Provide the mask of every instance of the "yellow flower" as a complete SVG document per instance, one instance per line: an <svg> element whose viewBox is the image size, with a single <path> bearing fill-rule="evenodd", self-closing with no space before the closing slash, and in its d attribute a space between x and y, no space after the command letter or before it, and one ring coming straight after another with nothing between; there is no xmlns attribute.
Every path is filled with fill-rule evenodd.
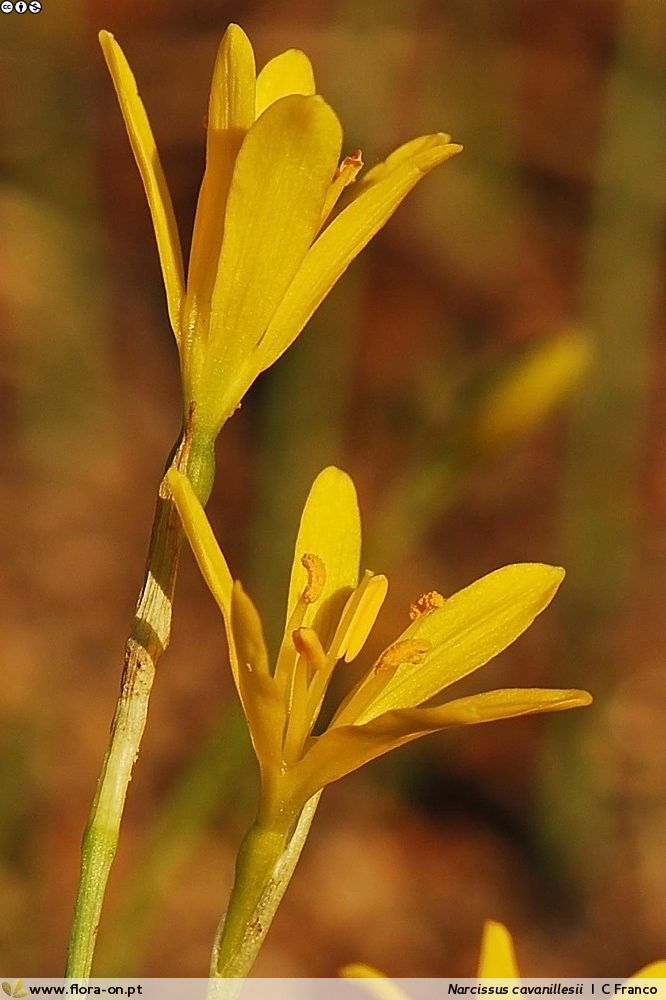
<svg viewBox="0 0 666 1000"><path fill-rule="evenodd" d="M179 348L186 414L194 401L198 432L214 437L260 372L266 369L287 349L346 268L383 225L422 176L462 149L443 134L426 135L406 143L366 174L349 203L329 221L343 190L355 179L363 163L359 152L341 160L342 130L334 111L316 94L312 68L305 53L293 49L276 56L256 75L253 47L242 29L231 23L221 42L213 71L207 123L206 166L198 201L186 282L182 253L171 199L150 125L129 65L112 34L102 31L99 38L113 81L150 208L166 292L170 320Z"/></svg>
<svg viewBox="0 0 666 1000"><path fill-rule="evenodd" d="M482 937L477 974L479 978L519 978L520 974L517 963L513 941L507 928L498 921L486 920Z"/></svg>
<svg viewBox="0 0 666 1000"><path fill-rule="evenodd" d="M497 921L487 920L484 926L477 974L478 978L496 979L501 978L521 978L517 962L512 938L507 928ZM360 963L354 963L341 968L339 975L344 978L358 978L383 979L385 975L373 967ZM653 979L666 977L666 960L650 963L630 978L648 978ZM390 1000L402 1000L404 994L392 983L393 992L384 992L378 988L370 989L376 996ZM376 988L380 984L371 984Z"/></svg>
<svg viewBox="0 0 666 1000"><path fill-rule="evenodd" d="M445 600L433 591L412 604L410 624L351 689L322 734L313 734L333 671L338 662L351 663L362 650L386 596L388 580L367 570L359 581L361 530L355 489L350 477L332 466L317 476L305 505L297 538L289 590L285 632L274 669L270 669L259 613L239 583L233 580L205 515L186 478L172 468L167 477L194 554L223 615L234 676L263 778L259 824L288 823L321 788L386 752L426 734L454 725L475 723L590 704L591 695L579 690L521 689L497 690L460 698L435 707L421 707L442 690L471 673L511 644L550 602L564 575L561 569L539 564L512 565L499 569Z"/></svg>
<svg viewBox="0 0 666 1000"><path fill-rule="evenodd" d="M485 922L483 934L477 974L479 978L520 978L520 973L517 962L512 938L507 928L500 922L489 920ZM666 961L657 961L646 966L633 975L632 979L641 978L661 978L666 976Z"/></svg>
<svg viewBox="0 0 666 1000"><path fill-rule="evenodd" d="M370 981L363 984L366 991L379 1000L408 1000L407 995L399 986L394 983L379 970L363 963L350 963L339 970L339 977L347 979L366 979Z"/></svg>

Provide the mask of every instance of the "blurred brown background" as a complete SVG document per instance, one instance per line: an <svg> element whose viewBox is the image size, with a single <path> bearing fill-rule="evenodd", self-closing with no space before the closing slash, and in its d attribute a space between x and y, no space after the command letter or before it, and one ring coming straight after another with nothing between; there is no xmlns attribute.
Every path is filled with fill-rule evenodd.
<svg viewBox="0 0 666 1000"><path fill-rule="evenodd" d="M493 916L512 927L525 975L626 975L666 952L666 638L663 609L666 592L666 366L660 329L663 196L660 187L660 66L666 24L661 0L354 0L279 2L44 0L41 14L1 15L0 315L2 558L0 727L0 956L7 971L54 976L62 969L77 873L79 843L115 704L123 646L142 572L156 484L179 423L177 357L168 324L147 208L96 39L98 28L112 29L126 50L152 120L187 247L202 168L207 89L217 41L233 19L250 34L260 63L287 46L303 47L314 61L320 91L341 115L348 153L360 146L369 165L415 134L446 129L466 150L424 181L343 280L290 353L259 381L218 441L218 481L208 510L232 566L278 629L298 511L315 471L334 461L355 475L365 520L367 565L390 574L391 591L368 657L403 626L410 600L434 586L446 594L505 562L543 559L567 566L568 578L552 609L511 650L479 674L476 687L573 684L595 692L595 707L563 717L507 722L427 739L378 763L326 792L309 843L256 971L264 975L332 975L343 961L366 960L397 976L474 974L482 921ZM229 681L220 620L187 552L180 576L173 645L162 664L100 935L97 974L202 975L231 878L235 848L252 815L255 777ZM583 376L567 375L570 353L590 356Z"/></svg>

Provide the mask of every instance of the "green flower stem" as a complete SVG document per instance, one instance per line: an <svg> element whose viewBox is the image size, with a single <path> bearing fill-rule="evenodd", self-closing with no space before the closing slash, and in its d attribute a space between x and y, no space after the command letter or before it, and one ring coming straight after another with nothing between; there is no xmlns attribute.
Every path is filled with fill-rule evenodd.
<svg viewBox="0 0 666 1000"><path fill-rule="evenodd" d="M162 485L159 490L143 586L140 593L132 631L127 641L121 688L111 728L110 738L82 844L80 876L65 975L71 978L87 978L91 971L98 927L110 870L115 856L126 795L146 723L149 700L157 664L170 641L172 605L182 538L179 518L173 501ZM210 493L214 476L214 442L209 436L197 435L191 417L167 463L167 469L172 462L188 475L201 502L205 504Z"/></svg>
<svg viewBox="0 0 666 1000"><path fill-rule="evenodd" d="M294 828L293 821L283 825L277 822L269 826L257 821L247 834L241 846L237 859L235 880L226 914L220 926L212 957L211 976L220 978L245 978L251 970L283 896L289 884L307 837L321 793L309 799Z"/></svg>

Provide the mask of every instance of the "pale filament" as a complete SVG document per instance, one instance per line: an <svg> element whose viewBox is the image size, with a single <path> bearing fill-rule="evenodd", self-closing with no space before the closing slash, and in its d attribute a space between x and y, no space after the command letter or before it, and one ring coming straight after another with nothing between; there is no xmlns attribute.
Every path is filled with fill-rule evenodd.
<svg viewBox="0 0 666 1000"><path fill-rule="evenodd" d="M341 705L333 719L330 728L354 723L385 688L402 664L418 665L423 662L431 648L431 643L425 640L404 639L396 641L383 652L369 672L363 677Z"/></svg>
<svg viewBox="0 0 666 1000"><path fill-rule="evenodd" d="M314 629L300 628L293 633L292 640L298 655L293 673L287 725L283 745L283 755L286 762L294 762L301 754L304 743L310 732L309 717L307 711L309 686L313 678L326 669L327 662L325 653Z"/></svg>
<svg viewBox="0 0 666 1000"><path fill-rule="evenodd" d="M348 662L360 652L374 624L387 592L388 584L386 577L374 574L370 571L366 571L361 582L348 598L326 656L326 668L318 671L313 678L308 695L306 714L308 720L308 735L312 731L317 719L335 666L339 659L344 658Z"/></svg>

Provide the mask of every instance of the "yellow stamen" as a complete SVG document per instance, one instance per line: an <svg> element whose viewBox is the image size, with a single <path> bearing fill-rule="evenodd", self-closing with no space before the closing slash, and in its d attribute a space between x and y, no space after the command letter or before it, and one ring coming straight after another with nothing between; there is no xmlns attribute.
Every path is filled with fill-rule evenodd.
<svg viewBox="0 0 666 1000"><path fill-rule="evenodd" d="M309 605L315 603L320 597L326 582L326 571L324 561L318 556L311 553L304 553L300 561L307 573L307 582L289 618L279 651L274 675L277 680L284 684L285 697L289 699L297 662L297 651L293 638L295 631L301 628Z"/></svg>
<svg viewBox="0 0 666 1000"><path fill-rule="evenodd" d="M324 225L344 190L347 186L354 182L363 165L362 153L360 148L351 155L344 158L340 164L332 180L327 193L321 215L320 226Z"/></svg>
<svg viewBox="0 0 666 1000"><path fill-rule="evenodd" d="M332 722L333 726L352 724L383 690L402 664L420 664L433 646L428 640L410 639L402 639L396 641L383 652L373 667L359 682L342 703Z"/></svg>
<svg viewBox="0 0 666 1000"><path fill-rule="evenodd" d="M314 720L310 718L308 711L308 695L313 676L320 678L327 668L327 658L315 629L303 627L294 630L291 637L294 649L298 655L292 673L288 710L288 722L283 744L283 756L286 761L296 760L300 754L305 740L308 736Z"/></svg>
<svg viewBox="0 0 666 1000"><path fill-rule="evenodd" d="M356 605L353 610L345 631L342 636L337 651L337 658L343 658L348 663L356 658L365 644L372 629L385 599L388 587L388 579L382 575L374 575L363 582L352 597L356 599Z"/></svg>
<svg viewBox="0 0 666 1000"><path fill-rule="evenodd" d="M421 663L431 648L431 643L425 640L403 639L394 643L383 652L375 664L374 669L377 673L396 668L405 663L416 665Z"/></svg>
<svg viewBox="0 0 666 1000"><path fill-rule="evenodd" d="M307 583L302 595L302 600L308 604L316 602L319 598L325 585L326 579L326 569L324 564L320 557L311 553L305 553L301 558L301 563L305 569L307 574Z"/></svg>
<svg viewBox="0 0 666 1000"><path fill-rule="evenodd" d="M446 599L438 592L434 590L421 595L415 602L411 604L409 611L409 616L412 621L439 608L443 607Z"/></svg>
<svg viewBox="0 0 666 1000"><path fill-rule="evenodd" d="M326 656L316 631L311 628L303 627L298 629L294 630L292 637L293 643L296 650L307 662L314 671L319 671L325 669L327 663Z"/></svg>

